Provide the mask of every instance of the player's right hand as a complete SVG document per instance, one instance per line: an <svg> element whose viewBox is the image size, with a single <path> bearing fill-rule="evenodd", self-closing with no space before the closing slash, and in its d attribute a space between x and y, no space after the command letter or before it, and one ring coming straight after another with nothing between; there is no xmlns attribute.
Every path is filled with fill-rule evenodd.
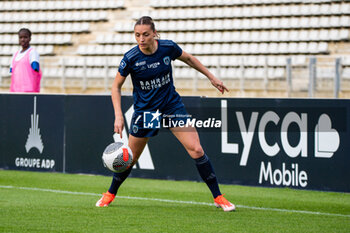
<svg viewBox="0 0 350 233"><path fill-rule="evenodd" d="M118 117L115 117L114 128L114 132L120 135L120 137L122 137L122 133L124 126L124 117L122 116Z"/></svg>

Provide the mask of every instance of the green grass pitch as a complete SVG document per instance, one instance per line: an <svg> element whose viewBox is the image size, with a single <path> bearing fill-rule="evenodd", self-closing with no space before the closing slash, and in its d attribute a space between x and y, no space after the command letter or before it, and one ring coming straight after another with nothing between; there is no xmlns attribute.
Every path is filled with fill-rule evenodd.
<svg viewBox="0 0 350 233"><path fill-rule="evenodd" d="M95 207L95 203L110 185L111 177L69 174L14 171L0 170L0 232L104 232L225 232L350 232L350 194L312 191L295 190L284 188L263 188L232 185L221 185L221 189L227 199L236 204L237 208L236 212L224 212L213 205L211 194L204 183L179 181L157 180L131 178L127 179L119 191L119 196L108 208L101 208Z"/></svg>

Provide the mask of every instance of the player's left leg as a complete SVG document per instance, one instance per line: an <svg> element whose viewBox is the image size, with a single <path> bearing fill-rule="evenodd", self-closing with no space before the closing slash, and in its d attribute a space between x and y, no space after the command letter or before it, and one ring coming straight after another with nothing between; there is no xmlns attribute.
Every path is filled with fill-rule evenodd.
<svg viewBox="0 0 350 233"><path fill-rule="evenodd" d="M137 162L143 151L149 139L148 137L142 138L136 137L132 135L129 136L129 141L128 145L130 148L133 154L133 160L131 166L125 171L121 173L114 173L112 182L108 192L114 194L115 196L119 188L124 181L129 175L131 172L133 165Z"/></svg>
<svg viewBox="0 0 350 233"><path fill-rule="evenodd" d="M224 198L220 191L217 179L213 168L209 158L204 152L200 142L197 130L193 127L176 127L170 129L175 136L181 143L195 162L199 173L204 182L206 183L212 193L214 200L215 205L224 209L224 211L230 211L235 210L235 206Z"/></svg>

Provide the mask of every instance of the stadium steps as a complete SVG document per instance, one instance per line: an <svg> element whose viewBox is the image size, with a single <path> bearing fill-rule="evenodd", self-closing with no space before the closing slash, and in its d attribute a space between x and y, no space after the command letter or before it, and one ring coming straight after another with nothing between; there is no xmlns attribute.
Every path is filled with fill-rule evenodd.
<svg viewBox="0 0 350 233"><path fill-rule="evenodd" d="M240 53L232 56L220 55L226 63L221 70L226 69L224 81L231 91L224 96L281 97L286 97L286 81L283 75L279 75L275 78L269 78L267 84L260 73L258 78L254 77L254 72L264 69L264 62L259 61L258 54L253 55L257 45L261 53L277 61L267 66L273 69L283 69L285 65L285 57L293 53L267 53L262 46L271 42L278 49L285 47L291 52L298 42L326 42L326 51L318 53L301 53L302 62L293 68L293 86L291 95L297 97L308 97L308 56L317 55L319 65L324 67L324 72L317 81L317 95L333 97L332 91L333 86L328 65L334 62L335 57L350 55L349 28L349 5L347 1L333 1L329 0L311 1L300 1L286 4L274 0L265 1L261 4L251 4L251 1L218 1L225 2L225 6L215 1L201 1L204 5L193 4L188 1L178 0L165 1L161 0L140 0L124 1L124 8L105 8L101 4L89 10L72 0L72 8L67 11L76 11L89 12L104 11L105 20L90 20L86 19L81 22L74 19L68 23L66 19L60 19L55 23L53 19L46 23L42 21L37 28L36 23L32 20L24 24L30 25L34 32L34 36L40 35L44 38L51 34L67 34L71 35L69 43L60 44L55 40L47 45L53 46L53 55L43 55L41 59L50 58L50 61L44 63L43 93L94 93L105 93L105 81L103 75L99 78L90 77L85 80L68 76L65 81L65 89L60 78L45 76L51 66L60 65L60 60L55 58L67 57L81 61L78 52L79 46L102 45L130 45L135 42L126 38L120 42L124 32L120 33L116 25L125 25L125 32L132 34L134 20L145 13L155 14L159 19L155 21L158 29L162 29L162 24L167 31L161 32L162 37L168 34L181 44L190 44L194 41L201 45L213 44L215 49L229 43L247 43L242 48L243 52L247 51L250 53ZM222 96L210 84L207 80L197 74L190 77L175 78L176 89L181 93L194 95ZM60 5L65 1L37 1L44 16L51 11L58 14L66 12L69 4L57 8L52 5ZM10 10L12 4L29 4L25 2L4 1L6 6L0 10L1 14L18 16L21 11L30 18L37 9L29 9L29 13L22 9ZM240 65L238 57L248 57L247 66L249 77L242 84L238 74L232 77L232 69L239 71ZM0 24L0 35L15 35L18 31L13 29L14 22L7 22L4 18ZM1 71L0 89L8 91L9 75ZM99 56L93 55L85 57L96 58L97 67L87 67L95 70L103 68L103 57L107 57L104 53ZM350 91L350 84L346 78L342 83L340 96L347 96ZM210 10L216 11L209 17L192 17L201 12L207 14ZM193 12L193 15L170 15L163 12ZM110 69L115 69L120 56L113 55L113 64L109 64ZM226 28L225 22L239 23L238 28ZM123 91L131 94L131 86L130 82L124 85ZM112 43L104 42L112 35L118 35ZM66 64L72 68L81 69L83 65L71 64ZM12 38L0 46L13 45ZM107 82L112 83L114 75L112 70ZM1 61L2 70L7 70L9 66ZM187 40L192 32L197 40ZM239 14L226 14L241 8ZM308 23L298 28L295 23L304 22ZM214 64L210 68L214 73L218 69ZM209 57L206 62L210 65L213 60ZM286 9L295 12L289 15ZM198 55L205 57L199 49ZM8 54L3 58L10 59L10 54ZM350 62L345 66L350 70ZM195 28L187 28L190 24ZM246 14L248 10L253 14ZM17 18L15 22L23 20ZM280 42L275 38L281 38ZM208 36L213 33L212 37Z"/></svg>

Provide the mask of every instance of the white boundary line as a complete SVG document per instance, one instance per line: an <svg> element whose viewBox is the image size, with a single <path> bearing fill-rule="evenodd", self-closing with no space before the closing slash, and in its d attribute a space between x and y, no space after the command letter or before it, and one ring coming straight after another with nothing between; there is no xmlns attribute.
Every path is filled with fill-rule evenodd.
<svg viewBox="0 0 350 233"><path fill-rule="evenodd" d="M254 210L271 211L281 212L294 213L302 214L319 215L338 217L345 217L350 218L350 215L332 213L318 212L311 211L295 210L286 209L270 208L259 207L240 205L235 205L239 208L252 209ZM101 196L101 194L81 192L77 192L61 190L47 189L31 187L24 187L6 186L0 185L0 188L9 189L19 189L24 190L39 191L57 193L77 195L94 196ZM167 199L149 198L141 197L121 196L117 196L117 198L130 199L137 200L154 201L170 203L186 204L199 205L214 206L214 204L212 203L200 202L191 201L171 200Z"/></svg>

